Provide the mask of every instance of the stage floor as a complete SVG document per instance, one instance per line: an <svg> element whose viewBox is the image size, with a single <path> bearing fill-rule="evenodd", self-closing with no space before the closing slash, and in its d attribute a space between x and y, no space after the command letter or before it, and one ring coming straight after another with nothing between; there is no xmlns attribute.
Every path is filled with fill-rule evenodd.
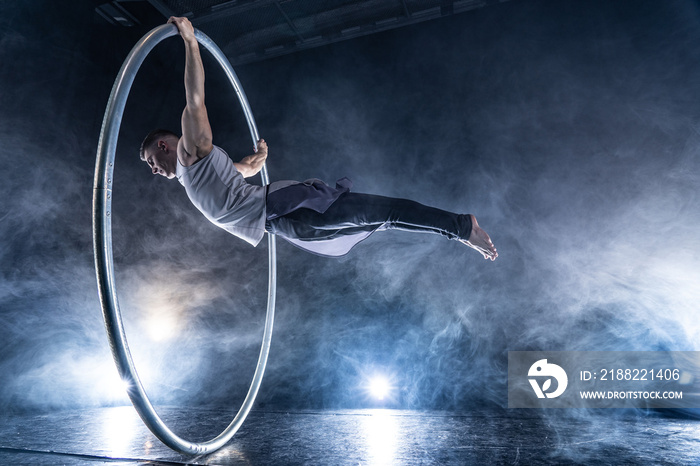
<svg viewBox="0 0 700 466"><path fill-rule="evenodd" d="M147 430L131 406L37 415L0 415L0 464L15 465L132 464L273 465L389 465L437 464L452 465L483 464L607 464L614 465L633 464L656 465L700 464L700 422L695 420L641 415L610 410L594 412L555 410L542 411L508 410L461 413L379 410L281 412L253 411L232 441L219 451L207 456L181 455L165 447ZM175 432L189 440L206 440L218 434L232 419L231 413L210 409L158 410Z"/></svg>

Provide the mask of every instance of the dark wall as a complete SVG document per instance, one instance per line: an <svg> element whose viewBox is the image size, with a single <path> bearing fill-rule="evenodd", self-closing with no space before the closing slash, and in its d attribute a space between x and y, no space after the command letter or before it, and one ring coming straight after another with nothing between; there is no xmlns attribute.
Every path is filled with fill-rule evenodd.
<svg viewBox="0 0 700 466"><path fill-rule="evenodd" d="M490 264L462 245L439 238L395 232L378 233L341 259L318 258L279 240L277 317L270 361L258 402L273 407L373 407L364 388L373 373L386 374L395 388L386 406L450 409L506 404L506 358L508 350L696 350L699 330L698 171L700 64L700 10L691 1L515 1L247 66L237 70L270 151L269 168L272 180L352 177L356 191L411 198L449 210L474 213L499 248L500 259ZM0 6L0 195L0 374L0 405L4 409L47 409L124 403L102 326L93 267L90 216L95 149L107 97L121 62L143 31L111 27L94 14L92 2L26 2ZM149 393L157 403L238 405L245 394L258 352L265 307L267 245L252 248L212 226L191 206L178 182L152 177L136 154L142 136L154 126L177 127L184 102L182 46L175 37L160 45L143 65L125 112L115 174L114 246L121 303L133 353ZM249 154L251 144L240 110L219 69L205 56L208 107L216 141L235 159Z"/></svg>

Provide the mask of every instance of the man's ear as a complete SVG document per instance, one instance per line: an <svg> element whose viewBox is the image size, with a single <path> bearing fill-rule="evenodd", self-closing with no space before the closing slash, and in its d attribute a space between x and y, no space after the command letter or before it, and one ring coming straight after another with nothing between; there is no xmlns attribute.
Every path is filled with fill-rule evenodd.
<svg viewBox="0 0 700 466"><path fill-rule="evenodd" d="M159 149L163 151L166 150L167 146L167 143L163 140L159 140L157 146Z"/></svg>

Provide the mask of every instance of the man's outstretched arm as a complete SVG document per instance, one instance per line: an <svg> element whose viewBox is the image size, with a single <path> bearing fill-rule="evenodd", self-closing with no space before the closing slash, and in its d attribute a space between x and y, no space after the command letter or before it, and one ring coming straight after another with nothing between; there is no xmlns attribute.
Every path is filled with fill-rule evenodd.
<svg viewBox="0 0 700 466"><path fill-rule="evenodd" d="M205 104L204 84L205 76L198 43L194 34L194 29L188 18L178 17L172 17L167 21L176 25L184 42L186 55L184 83L186 96L186 106L181 117L182 135L177 152L180 163L184 166L189 166L210 153L213 147L212 142L212 133Z"/></svg>
<svg viewBox="0 0 700 466"><path fill-rule="evenodd" d="M264 139L260 139L257 144L256 150L255 154L243 158L240 162L234 163L234 165L244 178L247 178L253 176L259 172L264 164L268 154L268 146Z"/></svg>

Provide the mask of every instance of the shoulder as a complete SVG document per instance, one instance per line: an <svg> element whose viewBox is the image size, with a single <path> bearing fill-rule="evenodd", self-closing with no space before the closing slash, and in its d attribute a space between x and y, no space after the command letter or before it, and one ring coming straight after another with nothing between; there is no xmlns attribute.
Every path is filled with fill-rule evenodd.
<svg viewBox="0 0 700 466"><path fill-rule="evenodd" d="M195 176L201 176L207 173L215 173L221 177L228 178L233 175L228 173L237 173L235 165L224 150L217 146L213 146L211 151L205 157L195 160L189 165L184 165L178 160L179 174L189 174L190 177Z"/></svg>
<svg viewBox="0 0 700 466"><path fill-rule="evenodd" d="M207 144L206 147L198 147L188 151L185 145L184 138L180 138L177 148L177 156L178 160L182 166L187 167L195 164L199 161L209 156L216 151L214 149L222 150L211 144Z"/></svg>

